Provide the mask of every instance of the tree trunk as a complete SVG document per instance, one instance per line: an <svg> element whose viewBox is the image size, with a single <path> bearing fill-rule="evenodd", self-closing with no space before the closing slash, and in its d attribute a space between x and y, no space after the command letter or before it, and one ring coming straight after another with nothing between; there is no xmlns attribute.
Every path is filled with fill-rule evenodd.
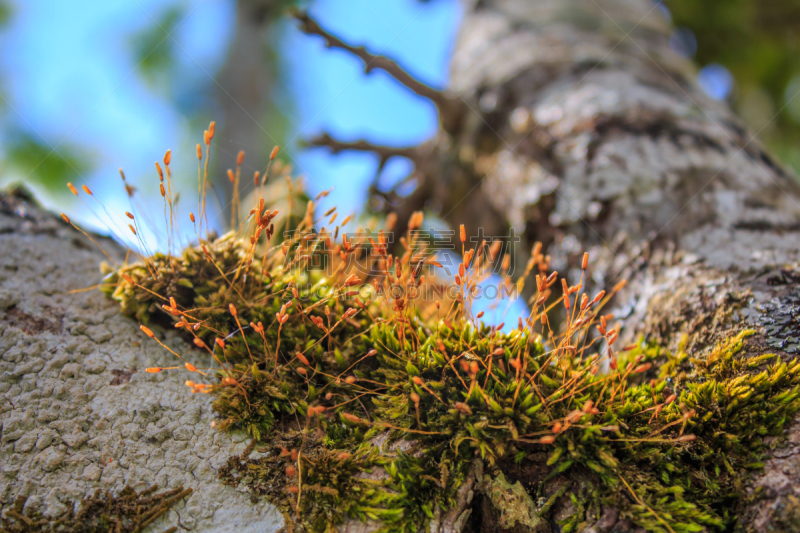
<svg viewBox="0 0 800 533"><path fill-rule="evenodd" d="M772 351L788 359L800 349L800 329L793 322L800 297L799 274L800 188L795 180L762 146L725 105L711 100L696 86L694 66L669 48L670 26L657 4L644 0L464 0L465 14L451 63L451 86L433 99L439 108L442 127L435 138L419 147L394 150L320 137L311 143L334 149L373 150L384 158L395 155L412 159L419 188L399 206L399 221L415 210L434 205L452 225L465 224L470 235L506 235L510 226L528 245L541 240L556 270L580 276L579 262L584 250L591 252L593 270L592 283L600 289L628 279L626 289L616 298L614 311L624 342L643 337L674 348L683 340L688 351L699 356L713 342L754 326L760 332L745 345L746 357ZM777 452L750 484L750 495L759 489L765 498L737 510L744 526L757 531L783 530L793 521L796 532L800 465L800 419L789 430L790 451ZM487 494L476 512L480 531L502 530L495 522L514 497L493 499L500 507L485 513ZM612 509L589 531L626 531ZM426 90L406 81L395 65L382 67L419 95ZM519 252L515 265L524 265L528 255ZM306 32L323 34L306 25Z"/></svg>
<svg viewBox="0 0 800 533"><path fill-rule="evenodd" d="M188 398L182 377L177 373L145 374L144 367L175 364L170 354L152 343L141 343L142 336L134 321L120 315L119 306L91 287L102 280L98 265L106 259L93 243L52 214L45 213L16 195L0 195L0 356L0 459L0 506L5 513L19 497L27 498L26 505L54 516L98 490L117 493L127 485L141 491L156 483L163 489L183 486L195 492L154 523L150 530L159 532L173 526L208 532L277 531L281 524L280 512L264 501L253 503L249 497L217 481L216 470L247 444L242 437L234 440L210 428L211 410L208 396ZM94 237L117 262L125 259L125 251L107 238ZM168 332L163 341L179 350L185 350L185 342Z"/></svg>
<svg viewBox="0 0 800 533"><path fill-rule="evenodd" d="M713 342L751 326L760 332L745 345L747 356L773 352L792 358L798 350L798 327L792 324L800 288L795 270L800 254L800 190L793 176L774 160L726 106L710 100L696 87L692 65L669 49L669 27L656 5L645 0L470 0L452 60L452 91L460 95L470 111L460 127L449 136L469 180L465 188L484 205L477 208L523 231L528 242L543 241L553 258L553 268L565 272L577 269L583 249L591 252L595 285L609 287L622 278L630 281L612 309L621 325L624 341L644 337L674 347L685 337L687 350L698 355ZM786 517L800 491L800 420L794 421L789 437L791 448L775 454L754 478L749 491L764 490L765 499L739 510L745 526L756 531L786 530ZM475 200L440 198L442 205L451 205L453 223L475 220L458 208ZM613 519L593 531L611 531Z"/></svg>
<svg viewBox="0 0 800 533"><path fill-rule="evenodd" d="M510 225L523 230L528 241L544 241L557 269L573 268L584 249L591 251L597 273L593 280L602 286L627 277L633 282L619 303L629 337L643 332L667 338L693 325L683 317L703 286L721 294L750 289L760 302L775 292L764 283L770 270L797 263L800 252L796 233L800 230L800 190L794 178L776 162L728 108L707 98L694 84L692 66L669 49L669 29L656 6L644 0L572 0L568 1L487 0L470 3L452 61L452 87L480 116L466 120L453 137L458 153L466 154L474 171L471 194ZM450 198L451 205L464 199Z"/></svg>
<svg viewBox="0 0 800 533"><path fill-rule="evenodd" d="M469 0L453 59L452 86L441 103L443 129L437 137L412 155L422 180L407 209L434 201L449 220L496 235L510 226L523 229L527 241L543 240L558 271L575 269L581 250L591 251L595 285L604 286L628 279L614 310L628 340L641 335L674 348L684 337L686 349L697 355L716 340L753 326L760 332L745 343L746 356L771 351L790 358L800 347L794 309L800 298L797 233L800 228L800 192L794 181L760 146L727 108L706 98L694 85L691 66L669 49L667 26L658 9L644 0ZM55 508L96 488L120 489L125 483L183 483L198 491L165 520L205 529L241 531L249 521L256 530L278 530L275 511L215 482L212 466L240 448L206 428L208 402L187 403L177 374L144 374L140 368L173 360L156 346L138 345L135 324L117 315L116 306L95 292L67 293L98 282L94 269L99 257L76 232L14 199L2 202L2 343L3 503L8 504L17 494L30 495ZM749 491L764 496L751 505L745 497L736 511L745 527L757 531L797 531L796 502L800 465L800 420L789 429L790 448L772 451L764 469L749 480ZM487 486L477 464L474 477L459 495L459 506L437 516L431 531L501 531L508 513L524 514L531 502L508 482ZM633 528L609 508L587 532L629 531ZM525 515L525 531L548 531L551 527ZM346 531L373 530L375 525L347 524ZM113 255L121 251L104 240ZM181 342L167 334L165 342Z"/></svg>
<svg viewBox="0 0 800 533"><path fill-rule="evenodd" d="M212 180L224 193L223 212L220 219L225 227L226 220L230 220L233 186L226 177L227 169L235 168L237 155L240 150L247 152L245 169L260 168L272 149L279 141L269 129L268 115L276 112L270 99L276 84L277 72L277 58L270 42L267 29L281 13L287 0L237 0L234 33L226 61L217 77L217 99L221 108L220 131L214 142L218 152L214 155ZM240 197L244 197L252 188L252 172L242 172Z"/></svg>

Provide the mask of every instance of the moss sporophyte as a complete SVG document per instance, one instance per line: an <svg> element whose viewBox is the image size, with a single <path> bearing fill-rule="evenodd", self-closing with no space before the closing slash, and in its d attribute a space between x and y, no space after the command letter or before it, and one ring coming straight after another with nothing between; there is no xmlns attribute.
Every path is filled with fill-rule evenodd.
<svg viewBox="0 0 800 533"><path fill-rule="evenodd" d="M279 506L292 530L333 531L347 520L379 520L383 531L419 531L456 503L458 491L480 461L488 478L513 481L538 468L538 486L526 489L540 499L536 520L552 521L556 498L571 498L570 513L558 515L561 531L578 531L599 518L603 508L615 507L622 517L650 531L683 532L724 530L734 526L733 504L742 496L742 472L760 468L765 436L779 435L800 407L800 362L768 354L752 359L737 357L751 331L742 331L701 357L672 353L644 343L617 348L619 330L601 310L622 284L592 296L552 271L539 243L534 248L525 271L515 282L508 274L509 260L493 242L466 247L466 234L461 230L461 258L451 299L409 299L415 288L437 286L439 265L421 229L423 215L415 212L394 256L386 238L395 223L391 215L381 228L349 233L335 223L335 208L317 216L314 199L299 216L275 212L259 194L272 172L254 175L256 194L249 212L232 232L218 238L205 231L208 150L214 125L205 133L206 165L199 164L198 215L190 214L198 241L175 255L171 236L168 253L143 254L138 261L115 266L101 288L141 323L142 332L174 354L181 364L147 371L185 371L190 392L212 394L218 431L244 431L253 439L245 453L231 458L220 474L227 484L244 485ZM519 294L529 277L536 283L529 316L509 332L484 325L472 310L472 297L496 264L507 294ZM168 234L176 223L167 157L159 170ZM175 352L160 341L153 324L172 324L192 345ZM214 361L212 367L195 367L198 348ZM555 332L547 313L567 315ZM239 197L234 195L234 213L242 212ZM238 186L239 166L228 175ZM591 267L585 254L582 271ZM275 231L276 222L289 231Z"/></svg>

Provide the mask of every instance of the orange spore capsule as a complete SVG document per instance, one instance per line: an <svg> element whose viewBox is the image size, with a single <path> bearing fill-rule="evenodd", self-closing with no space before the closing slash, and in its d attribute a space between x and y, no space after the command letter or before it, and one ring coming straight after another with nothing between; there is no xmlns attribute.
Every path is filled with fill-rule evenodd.
<svg viewBox="0 0 800 533"><path fill-rule="evenodd" d="M274 160L278 153L279 149L279 148L276 144L272 150L270 156L270 160Z"/></svg>
<svg viewBox="0 0 800 533"><path fill-rule="evenodd" d="M471 409L467 404L460 402L456 402L454 405L455 408L461 412L465 414L472 414L472 410Z"/></svg>
<svg viewBox="0 0 800 533"><path fill-rule="evenodd" d="M93 195L92 191L91 191L87 185L82 185L82 189L85 190L83 191L90 195Z"/></svg>
<svg viewBox="0 0 800 533"><path fill-rule="evenodd" d="M196 372L197 370L195 366L188 362L185 363L185 367L188 371L192 372Z"/></svg>
<svg viewBox="0 0 800 533"><path fill-rule="evenodd" d="M146 372L149 373L158 373L162 371L162 368L158 367L148 367L150 368L146 368Z"/></svg>
<svg viewBox="0 0 800 533"><path fill-rule="evenodd" d="M230 314L234 317L237 317L237 310L233 303L230 303L228 307L229 309Z"/></svg>
<svg viewBox="0 0 800 533"><path fill-rule="evenodd" d="M76 196L78 195L78 192L74 185L70 182L68 182L67 185L71 192Z"/></svg>
<svg viewBox="0 0 800 533"><path fill-rule="evenodd" d="M240 150L237 156L237 165L242 165L245 152Z"/></svg>
<svg viewBox="0 0 800 533"><path fill-rule="evenodd" d="M356 416L349 413L342 413L342 416L347 420L353 423L362 423L363 421L362 419Z"/></svg>
<svg viewBox="0 0 800 533"><path fill-rule="evenodd" d="M191 222L195 223L195 218L194 214L190 212L189 217L191 221Z"/></svg>
<svg viewBox="0 0 800 533"><path fill-rule="evenodd" d="M156 337L155 336L152 330L151 330L147 327L143 325L140 325L140 328L148 337L152 338Z"/></svg>
<svg viewBox="0 0 800 533"><path fill-rule="evenodd" d="M539 441L542 444L551 444L555 441L556 437L552 435L547 435L540 438Z"/></svg>
<svg viewBox="0 0 800 533"><path fill-rule="evenodd" d="M64 221L68 224L71 224L71 222L69 218L63 213L61 213L61 216Z"/></svg>
<svg viewBox="0 0 800 533"><path fill-rule="evenodd" d="M197 156L198 160L202 159L202 153L201 144L197 143L196 148Z"/></svg>
<svg viewBox="0 0 800 533"><path fill-rule="evenodd" d="M168 149L165 154L163 160L165 165L169 165L171 162L171 149Z"/></svg>

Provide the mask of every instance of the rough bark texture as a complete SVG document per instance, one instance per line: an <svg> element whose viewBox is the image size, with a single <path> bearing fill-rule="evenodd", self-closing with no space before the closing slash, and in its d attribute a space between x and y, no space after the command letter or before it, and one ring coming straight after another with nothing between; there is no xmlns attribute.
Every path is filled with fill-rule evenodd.
<svg viewBox="0 0 800 533"><path fill-rule="evenodd" d="M524 227L527 241L543 240L561 272L574 267L582 250L592 250L595 284L603 286L624 278L630 280L614 311L628 340L641 334L674 347L687 334L688 348L698 354L712 342L746 325L770 326L746 346L749 354L792 351L795 332L772 325L770 313L792 305L798 279L790 273L799 258L800 196L795 179L772 159L727 107L709 100L694 84L692 66L669 49L669 27L654 4L643 0L470 0L452 62L452 89L464 98L472 114L449 140L464 166L472 169L473 195L517 229ZM800 464L797 448L800 421L790 429L790 449L777 452L750 487L764 489L767 499L741 509L745 524L757 531L786 530L788 524L795 524ZM623 526L610 519L597 532ZM776 298L771 311L759 307ZM796 317L796 306L785 314Z"/></svg>
<svg viewBox="0 0 800 533"><path fill-rule="evenodd" d="M135 323L119 314L118 306L96 290L70 293L100 283L99 263L106 258L86 238L52 214L44 213L15 197L0 196L0 341L0 416L3 425L0 434L0 507L10 506L18 495L28 496L27 505L40 507L51 516L98 490L117 492L127 485L140 490L157 483L162 488L185 486L196 491L150 527L151 531L162 531L173 525L197 531L277 531L283 521L275 508L263 501L257 501L217 481L216 468L246 446L242 438L233 439L210 428L210 397L188 397L181 374L145 374L144 367L175 364L170 355L153 343L144 343ZM103 247L119 260L125 253L110 240L101 239ZM185 342L168 333L163 341L185 351Z"/></svg>
<svg viewBox="0 0 800 533"><path fill-rule="evenodd" d="M608 287L622 278L630 282L614 304L624 343L641 335L674 348L686 337L686 348L698 355L713 342L753 325L760 333L747 344L747 356L776 351L789 358L799 350L797 275L794 270L800 257L800 189L795 178L777 163L725 105L711 100L696 86L694 66L669 48L670 27L657 5L646 0L464 0L465 14L451 63L451 85L443 94L462 103L462 110L449 116L440 105L442 128L435 138L419 147L393 151L414 161L417 190L404 201L389 194L389 202L399 202L400 221L414 210L433 207L454 224L466 224L469 234L500 235L512 226L528 245L542 240L556 270L579 274L578 261L584 250L592 252L592 285ZM757 531L797 529L800 458L796 453L800 420L789 431L790 450L777 451L749 490L761 489L767 498L740 509L743 524ZM498 510L485 512L490 489L483 489L481 519L470 526L481 531L497 530ZM631 530L611 509L589 531ZM343 145L321 139L316 144L343 150ZM349 149L372 150L382 155L381 148L350 145ZM528 258L521 249L515 262L519 268Z"/></svg>

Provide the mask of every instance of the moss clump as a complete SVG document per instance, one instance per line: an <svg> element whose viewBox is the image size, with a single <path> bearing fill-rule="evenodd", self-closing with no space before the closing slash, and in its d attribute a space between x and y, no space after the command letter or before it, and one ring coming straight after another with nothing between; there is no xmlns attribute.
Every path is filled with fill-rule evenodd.
<svg viewBox="0 0 800 533"><path fill-rule="evenodd" d="M26 497L19 497L12 508L6 509L2 512L0 532L6 533L42 533L47 532L70 533L102 533L113 532L138 533L144 530L179 501L192 493L192 489L178 488L156 494L157 487L153 486L140 493L127 486L117 496L109 492L104 493L99 490L93 495L81 501L76 512L73 505L57 517L46 517L35 509L25 509ZM178 530L175 526L164 532L172 533Z"/></svg>
<svg viewBox="0 0 800 533"><path fill-rule="evenodd" d="M507 334L483 325L471 311L470 298L498 255L484 243L462 254L455 299L422 304L408 295L423 286L423 267L436 264L411 233L421 225L421 214L411 218L403 256L390 256L383 232L373 232L362 246L346 236L336 246L330 233L316 229L312 202L296 233L280 244L270 245L270 210L254 209L250 238L240 232L187 248L180 257L158 255L121 269L107 278L106 290L143 323L171 321L197 348L213 354L215 369L195 369L187 355L176 354L200 382L186 381L193 392L213 393L220 430L245 430L254 440L247 454L231 459L220 475L229 483L244 484L281 507L290 528L331 532L348 520L380 520L383 531L418 531L443 510L453 507L475 457L481 458L498 479L535 481L544 503L536 510L536 520L559 520L563 532L577 531L599 517L602 509L613 505L623 518L652 531L688 532L731 528L737 518L730 511L741 492L741 472L760 467L764 436L779 435L800 406L800 361L784 362L772 354L744 360L738 355L750 331L744 331L702 357L672 356L656 346L637 345L613 350L618 332L599 311L612 294L590 297L562 279L561 303L567 308L567 320L561 332L551 332L547 312L557 274L548 272L547 260L537 247L518 287L537 265L537 292L529 319ZM355 274L353 264L369 267L364 281ZM602 356L592 351L597 339L609 346ZM312 264L329 264L328 274L308 268ZM546 490L551 483L561 487L556 495ZM597 328L597 338L591 342L588 328Z"/></svg>

